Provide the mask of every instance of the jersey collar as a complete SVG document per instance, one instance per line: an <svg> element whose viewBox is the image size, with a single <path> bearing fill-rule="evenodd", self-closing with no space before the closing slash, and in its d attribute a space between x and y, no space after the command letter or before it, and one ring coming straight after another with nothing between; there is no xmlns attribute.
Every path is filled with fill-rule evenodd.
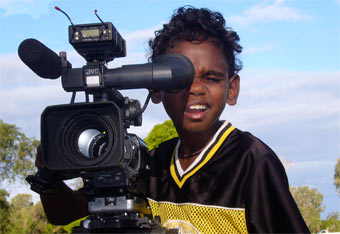
<svg viewBox="0 0 340 234"><path fill-rule="evenodd" d="M179 147L181 142L179 140L176 146L172 155L170 167L170 172L172 177L176 183L180 188L184 185L185 181L198 171L201 168L211 159L224 141L235 128L227 120L223 124L214 135L210 142L206 145L202 151L191 165L184 171L183 171L179 161L178 154Z"/></svg>

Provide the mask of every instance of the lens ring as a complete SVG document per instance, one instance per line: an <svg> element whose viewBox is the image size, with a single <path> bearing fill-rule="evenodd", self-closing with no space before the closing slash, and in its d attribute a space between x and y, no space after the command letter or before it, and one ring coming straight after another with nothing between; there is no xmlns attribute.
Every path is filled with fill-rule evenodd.
<svg viewBox="0 0 340 234"><path fill-rule="evenodd" d="M84 113L78 113L72 116L66 120L64 128L58 129L57 138L58 151L63 157L64 162L72 168L77 167L87 168L88 167L93 167L97 165L105 165L109 160L112 164L112 157L117 157L113 154L117 148L118 140L118 131L115 123L113 119L106 115L99 115L95 113L90 113L86 112ZM79 139L81 133L87 129L96 129L100 132L105 132L107 136L107 143L105 152L98 157L90 158L84 155L79 149L78 143ZM113 163L117 163L121 160L118 156L113 162Z"/></svg>
<svg viewBox="0 0 340 234"><path fill-rule="evenodd" d="M79 134L77 145L80 152L85 156L92 159L97 157L101 155L102 150L98 151L98 147L101 148L107 145L107 135L105 131L103 132L97 129L90 128L83 131Z"/></svg>
<svg viewBox="0 0 340 234"><path fill-rule="evenodd" d="M106 132L102 133L102 131L100 134L96 135L90 143L90 145L88 149L89 151L89 157L92 158L96 158L102 156L105 151L107 148L107 140L108 138Z"/></svg>

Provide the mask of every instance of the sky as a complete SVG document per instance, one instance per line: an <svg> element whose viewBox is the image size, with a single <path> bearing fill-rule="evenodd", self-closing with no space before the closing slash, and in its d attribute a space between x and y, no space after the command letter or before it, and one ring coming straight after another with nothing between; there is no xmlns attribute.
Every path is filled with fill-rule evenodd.
<svg viewBox="0 0 340 234"><path fill-rule="evenodd" d="M93 12L96 8L100 17L106 22L112 22L127 43L127 57L116 59L108 65L110 69L124 65L146 63L149 54L148 41L161 26L169 20L174 10L181 6L188 5L207 8L222 13L228 25L239 34L243 51L240 57L244 67L240 73L241 81L241 90L237 106L227 106L221 117L229 121L239 129L250 132L270 146L283 161L291 186L308 186L316 189L324 195L323 204L326 208L321 217L325 217L331 212L340 211L340 199L333 184L334 168L340 153L340 0L334 0L143 0L0 0L0 119L7 123L15 124L28 136L40 139L40 115L46 106L69 103L71 95L62 89L61 79L53 80L41 79L22 63L17 54L18 45L25 39L31 38L37 39L56 52L65 51L74 68L85 65L85 60L77 54L68 42L68 27L70 23L63 14L55 10L53 6L58 6L70 16L74 24L97 23L97 19ZM135 133L141 137L146 137L154 125L164 122L168 118L162 106L150 103L143 115L143 126L130 128L129 132ZM122 91L123 95L139 100L143 103L147 94L147 90L138 90ZM27 189L27 185L20 184L11 189L12 194Z"/></svg>

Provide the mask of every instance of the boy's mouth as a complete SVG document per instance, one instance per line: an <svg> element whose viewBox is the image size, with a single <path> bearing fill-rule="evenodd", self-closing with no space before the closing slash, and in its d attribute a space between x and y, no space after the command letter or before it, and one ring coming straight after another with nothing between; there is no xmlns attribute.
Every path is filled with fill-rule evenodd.
<svg viewBox="0 0 340 234"><path fill-rule="evenodd" d="M197 120L201 119L206 115L208 108L208 106L204 104L194 104L187 106L187 107L185 111L185 115L190 119Z"/></svg>
<svg viewBox="0 0 340 234"><path fill-rule="evenodd" d="M209 108L205 105L201 104L197 104L195 105L191 105L186 108L186 111L189 112L201 112L206 110Z"/></svg>

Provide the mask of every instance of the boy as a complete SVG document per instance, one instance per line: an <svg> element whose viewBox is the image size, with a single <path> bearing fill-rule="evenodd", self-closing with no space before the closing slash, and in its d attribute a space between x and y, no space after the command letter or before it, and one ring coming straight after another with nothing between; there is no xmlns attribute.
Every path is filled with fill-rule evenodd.
<svg viewBox="0 0 340 234"><path fill-rule="evenodd" d="M189 89L170 93L165 92L153 93L152 98L153 103L162 103L177 130L179 137L162 143L154 153L150 183L149 203L152 209L153 216L159 216L164 227L177 229L184 233L224 233L247 232L276 233L281 232L290 233L295 232L304 233L309 232L290 193L287 178L283 167L276 155L270 148L249 133L243 132L235 128L228 121L220 121L219 118L226 104L235 105L239 94L240 79L237 73L241 68L234 56L242 50L238 43L239 38L237 34L224 26L225 22L221 14L205 9L188 8L179 8L162 30L156 32L156 37L148 43L152 49L151 59L159 55L169 53L177 53L187 56L192 62L195 69L195 77Z"/></svg>
<svg viewBox="0 0 340 234"><path fill-rule="evenodd" d="M226 121L220 121L219 118L226 104L235 105L239 94L240 79L237 72L242 68L235 56L242 49L238 42L238 35L227 27L221 14L204 9L187 7L178 9L171 19L149 44L152 49L152 59L159 55L170 53L183 54L191 60L195 68L195 77L189 89L169 93L165 92L153 93L152 100L155 104L162 102L167 113L174 123L179 136L161 144L154 153L149 188L149 202L154 217L159 216L164 227L177 229L182 233L203 233L268 232L274 233L281 232L291 233L296 232L304 233L309 232L290 193L284 168L272 150L259 140L248 133L240 131ZM73 192L61 182L57 182L50 191L41 195L41 199L50 222L56 224L66 224L71 221L87 215L87 200L81 192Z"/></svg>

